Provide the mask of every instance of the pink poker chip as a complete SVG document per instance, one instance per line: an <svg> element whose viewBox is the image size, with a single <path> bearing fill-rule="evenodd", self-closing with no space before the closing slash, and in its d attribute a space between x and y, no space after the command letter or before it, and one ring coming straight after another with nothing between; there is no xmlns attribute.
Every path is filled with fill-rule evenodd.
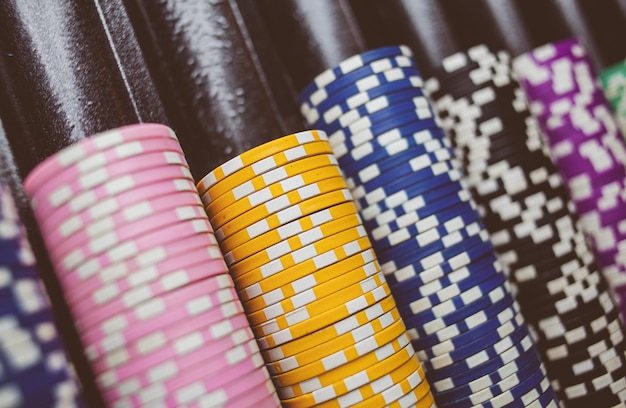
<svg viewBox="0 0 626 408"><path fill-rule="evenodd" d="M157 197L151 200L147 199L131 205L119 212L94 220L90 220L87 213L80 213L74 216L50 232L50 240L64 246L68 245L76 246L78 240L82 240L84 236L94 238L132 222L147 218L147 217L184 205L202 205L198 195L191 191L187 192L179 191L173 194L167 194L161 197ZM84 220L82 215L85 215Z"/></svg>
<svg viewBox="0 0 626 408"><path fill-rule="evenodd" d="M131 271L124 267L119 267L115 272L99 274L75 285L64 294L69 304L74 304L79 300L89 296L104 298L111 296L117 296L123 293L148 285L155 288L154 284L165 288L178 287L227 270L227 266L220 256L221 252L217 246L193 248L191 250L170 257L154 265L138 270ZM207 264L207 268L191 268L199 263Z"/></svg>
<svg viewBox="0 0 626 408"><path fill-rule="evenodd" d="M124 175L111 180L104 184L75 196L66 202L57 207L54 207L46 203L41 203L35 209L35 213L46 214L53 218L57 213L67 215L61 219L65 219L74 214L92 206L107 198L116 196L125 192L134 190L140 187L161 181L173 180L183 178L194 180L189 170L186 166L172 165L168 165L162 167L157 170L153 169L144 170L136 173ZM46 227L51 224L44 221Z"/></svg>
<svg viewBox="0 0 626 408"><path fill-rule="evenodd" d="M280 402L272 384L271 380L263 381L260 375L254 378L262 382L254 384L246 377L245 381L236 381L210 393L199 397L193 402L187 405L190 407L201 408L211 404L222 404L219 406L248 407L281 407Z"/></svg>
<svg viewBox="0 0 626 408"><path fill-rule="evenodd" d="M83 168L86 172L90 168L98 167L100 163L96 161L91 162L87 160L98 152L102 152L129 141L156 138L166 138L178 140L174 132L167 126L160 124L134 124L103 132L82 140L43 161L26 178L24 184L25 190L31 195L50 179L55 177L66 169L76 166L79 162L86 162Z"/></svg>
<svg viewBox="0 0 626 408"><path fill-rule="evenodd" d="M243 308L238 299L230 301L224 299L223 303L215 305L211 305L207 304L206 296L201 295L184 303L180 304L161 314L158 317L142 323L136 323L136 318L129 314L121 315L81 333L81 337L86 344L95 344L101 340L107 338L112 335L122 333L129 342L147 335L155 331L173 324L190 319L194 316L201 314L205 316L206 322L213 322L225 319L243 312ZM147 307L151 305L146 304Z"/></svg>
<svg viewBox="0 0 626 408"><path fill-rule="evenodd" d="M212 315L216 320L197 316L185 322L158 330L138 339L128 339L121 333L109 336L90 346L86 352L89 360L94 362L95 371L102 375L102 385L108 388L115 386L121 381L132 376L140 376L146 374L149 368L167 359L177 357L178 363L195 364L197 357L191 358L187 362L187 356L199 349L204 349L210 343L210 348L203 351L202 355L208 357L226 350L238 344L249 337L254 337L241 307L237 302L223 304L223 308L231 309L223 314L229 318Z"/></svg>
<svg viewBox="0 0 626 408"><path fill-rule="evenodd" d="M116 246L123 245L123 243L175 224L190 220L199 220L207 218L203 208L194 204L188 206L181 202L181 206L156 214L136 222L132 222L122 225L110 232L95 238L83 237L79 244L72 245L64 243L50 251L51 259L56 263L64 264L70 269L77 265L70 266L69 261L77 257L81 260L98 256Z"/></svg>
<svg viewBox="0 0 626 408"><path fill-rule="evenodd" d="M140 286L132 290L125 292L98 293L92 296L88 296L75 303L69 303L71 309L76 313L89 313L91 318L100 318L104 319L133 309L142 303L158 297L166 301L177 296L176 292L201 283L205 288L207 294L229 287L234 287L232 280L220 278L228 275L228 270L222 267L222 261L217 259L215 263L208 261L179 270L178 276L184 276L182 280L173 280L163 283L158 281L153 284ZM190 275L202 277L189 284L188 280ZM228 286L224 286L227 282Z"/></svg>
<svg viewBox="0 0 626 408"><path fill-rule="evenodd" d="M122 159L114 160L105 163L100 167L88 173L83 174L77 171L76 174L68 174L54 179L35 192L33 196L33 206L36 210L42 203L55 208L70 200L74 196L102 185L115 178L145 170L159 168L170 165L189 167L177 141L160 139L142 142L137 141L138 149L131 146L121 146L148 153Z"/></svg>
<svg viewBox="0 0 626 408"><path fill-rule="evenodd" d="M64 238L83 228L86 228L94 222L121 212L125 209L137 204L162 197L187 192L197 194L194 183L186 177L177 179L159 182L138 188L100 201L96 204L80 212L74 212L68 211L55 213L54 216L45 217L40 223L40 227L50 245L54 246L58 244L58 240L52 240L53 234L58 231Z"/></svg>
<svg viewBox="0 0 626 408"><path fill-rule="evenodd" d="M65 230L59 228L51 233L50 240L60 243L52 248L52 252L66 253L69 248L73 248L79 246L84 243L95 239L132 223L137 223L142 220L146 220L158 214L185 206L201 206L196 194L192 192L179 192L175 194L171 194L152 200L145 200L119 212L92 222L84 227L70 230Z"/></svg>
<svg viewBox="0 0 626 408"><path fill-rule="evenodd" d="M88 332L102 330L110 334L117 327L124 327L119 323L122 319L127 326L137 329L143 326L161 327L165 321L174 321L172 316L182 313L190 317L202 312L215 308L224 303L238 299L234 287L219 289L219 285L215 283L215 279L209 278L157 297L142 296L138 298L124 297L118 301L112 302L105 307L93 307L89 302L83 303L79 306L70 306L77 317L79 330Z"/></svg>
<svg viewBox="0 0 626 408"><path fill-rule="evenodd" d="M126 354L120 358L123 362L111 368L105 367L111 363L103 362L100 367L96 367L98 384L105 392L118 398L126 396L145 387L149 387L153 382L171 380L207 363L228 365L223 359L234 358L244 358L256 352L256 343L253 335L245 323L240 321L230 324L234 327L226 334L218 338L212 337L211 328L215 326L200 328L181 338L165 345L158 350L150 354L138 354L124 349L117 354ZM246 354L242 356L237 347L243 347ZM240 319L245 319L245 315L240 315ZM170 369L164 370L164 366ZM175 371L170 370L175 367Z"/></svg>
<svg viewBox="0 0 626 408"><path fill-rule="evenodd" d="M258 346L200 198L180 145L172 130L163 125L147 124L123 127L85 139L46 160L31 173L25 183L36 217L92 368L107 404L113 406L143 406L161 401L163 405L205 404L207 394L233 404L252 405L269 399L271 406L278 406L275 391L260 354Z"/></svg>
<svg viewBox="0 0 626 408"><path fill-rule="evenodd" d="M160 245L155 246L124 261L104 268L100 266L97 260L93 260L89 261L67 275L58 275L60 281L65 290L69 291L74 287L89 279L99 277L104 280L115 279L122 276L129 275L134 271L140 271L146 268L158 265L165 260L192 250L203 248L218 248L215 237L211 234L202 232L171 242L165 242Z"/></svg>
<svg viewBox="0 0 626 408"><path fill-rule="evenodd" d="M207 219L197 219L164 228L158 231L138 237L137 239L126 241L101 254L96 257L90 258L82 251L77 252L73 257L62 264L56 263L57 274L64 275L74 270L89 262L95 262L101 268L117 264L160 245L189 237L198 234L204 234L213 238L212 245L218 245L212 234L212 228Z"/></svg>
<svg viewBox="0 0 626 408"><path fill-rule="evenodd" d="M128 402L137 407L145 406L152 402L160 401L168 406L184 406L187 402L191 402L201 396L206 395L221 388L235 381L240 381L240 387L244 387L248 383L260 383L269 379L269 375L265 369L263 361L255 352L252 358L247 358L234 365L224 367L217 364L201 364L192 369L188 370L182 375L167 381L154 383L148 387L144 387L140 392L125 397L123 401Z"/></svg>
<svg viewBox="0 0 626 408"><path fill-rule="evenodd" d="M248 384L253 384L269 380L269 375L260 356L254 355L253 357L243 360L237 365L226 368L222 367L220 369L216 367L214 372L203 375L201 366L196 373L190 371L184 376L177 378L168 385L169 392L166 401L172 406L179 406L200 395L211 393L232 383L239 382L241 388ZM198 394L189 393L189 390L195 390ZM202 386L202 393L199 392Z"/></svg>

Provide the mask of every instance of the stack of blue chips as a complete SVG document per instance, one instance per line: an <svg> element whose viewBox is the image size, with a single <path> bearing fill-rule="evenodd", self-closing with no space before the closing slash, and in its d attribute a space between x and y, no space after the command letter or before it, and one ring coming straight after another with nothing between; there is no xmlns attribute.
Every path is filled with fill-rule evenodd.
<svg viewBox="0 0 626 408"><path fill-rule="evenodd" d="M303 92L300 99L301 111L311 128L326 131L359 208L363 220L415 348L418 352L439 407L490 406L511 406L556 407L558 403L528 328L521 314L468 189L448 138L442 130L422 87L424 83L408 48L401 46L376 49L351 58L319 75Z"/></svg>
<svg viewBox="0 0 626 408"><path fill-rule="evenodd" d="M536 120L532 117L519 85L513 78L510 57L505 51L494 52L482 44L449 56L426 85L465 172L465 177L502 262L507 270L523 314L536 336L536 343L546 366L548 376L562 404L568 407L616 406L626 401L626 338L618 307L611 297L607 281L601 273L592 250L586 241L565 185L556 167L551 161L543 135Z"/></svg>
<svg viewBox="0 0 626 408"><path fill-rule="evenodd" d="M0 183L0 407L79 407L83 405L71 365L68 363L61 339L58 334L47 294L36 269L34 255L28 242L9 188Z"/></svg>

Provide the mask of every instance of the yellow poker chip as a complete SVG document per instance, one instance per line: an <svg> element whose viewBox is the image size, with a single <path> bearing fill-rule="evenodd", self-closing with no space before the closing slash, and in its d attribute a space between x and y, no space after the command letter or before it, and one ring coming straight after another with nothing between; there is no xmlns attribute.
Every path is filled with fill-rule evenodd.
<svg viewBox="0 0 626 408"><path fill-rule="evenodd" d="M269 267L262 270L258 268L240 276L232 276L236 283L237 287L247 287L256 283L262 283L266 278L292 273L294 268L298 269L303 275L308 274L325 267L339 260L344 259L355 253L361 252L372 247L371 241L365 236L338 247L334 247L326 252L307 260L301 262L289 268L285 268L277 273L270 273L281 265L275 264L272 265L272 271ZM286 279L292 279L289 275Z"/></svg>
<svg viewBox="0 0 626 408"><path fill-rule="evenodd" d="M330 401L347 394L356 387L363 386L370 384L413 360L419 368L419 362L416 357L413 347L409 345L397 353L385 360L340 381L312 392L298 396L294 396L284 389L277 389L283 408L313 407L324 402Z"/></svg>
<svg viewBox="0 0 626 408"><path fill-rule="evenodd" d="M295 355L301 352L323 344L351 330L355 329L368 323L390 311L397 312L396 304L392 296L388 297L366 309L314 332L310 332L300 338L290 339L286 336L276 338L272 337L258 338L262 354L267 361L273 361Z"/></svg>
<svg viewBox="0 0 626 408"><path fill-rule="evenodd" d="M247 273L259 273L264 277L268 277L292 266L313 258L323 253L368 235L361 223L357 223L332 235L326 236L312 243L302 246L300 240L296 238L291 238L286 241L284 247L279 250L275 247L264 251L259 252L231 266L230 271L234 277L241 276ZM340 228L344 224L339 224Z"/></svg>
<svg viewBox="0 0 626 408"><path fill-rule="evenodd" d="M312 393L315 397L320 394L324 394L325 389L335 389L335 395L343 395L350 391L351 387L351 380L366 378L371 380L383 376L377 370L387 373L400 366L410 358L414 358L414 350L409 341L405 347L397 349L399 344L403 344L404 340L400 340L391 346L387 345L386 349L390 350L395 350L386 358L380 360L374 363L368 358L370 365L366 365L358 360L367 360L363 357L347 365L328 372L324 380L319 376L291 386L281 387L277 384L276 388L281 400L287 400L292 399ZM361 370L354 370L350 367L361 366ZM337 378L336 381L329 381L330 378Z"/></svg>
<svg viewBox="0 0 626 408"><path fill-rule="evenodd" d="M275 317L253 325L253 330L257 330L264 335L268 335L294 326L332 310L341 315L346 316L351 315L350 311L364 305L371 300L373 305L375 298L382 295L386 296L389 289L381 270L380 273L359 283L356 283L345 290L344 296L339 296L330 298L320 299L294 310L284 314L280 314Z"/></svg>
<svg viewBox="0 0 626 408"><path fill-rule="evenodd" d="M279 227L304 216L306 216L321 210L341 203L350 202L354 204L352 196L348 188L342 190L334 191L326 194L306 200L297 205L284 209L241 230L238 233L226 235L219 229L215 232L216 236L220 241L225 242L232 235L236 235L239 242L244 238L247 240L252 239L266 232ZM233 247L224 247L224 251L229 251Z"/></svg>
<svg viewBox="0 0 626 408"><path fill-rule="evenodd" d="M392 325L372 334L364 339L358 339L350 338L349 341L339 342L324 348L319 348L317 356L311 356L311 360L305 360L304 356L310 356L311 353L301 353L287 360L283 360L266 364L271 375L276 376L286 373L295 373L299 371L304 375L316 375L321 372L316 371L320 362L324 362L324 371L332 369L333 360L337 364L343 364L342 361L346 362L351 361L361 356L366 352L372 351L391 342L405 332L405 327L402 321L398 319Z"/></svg>
<svg viewBox="0 0 626 408"><path fill-rule="evenodd" d="M346 180L342 177L337 177L330 179L321 181L318 183L308 185L277 197L261 205L249 209L233 218L229 214L227 219L218 220L217 217L210 217L211 222L216 229L215 234L218 238L222 239L238 231L254 225L258 222L262 222L270 218L270 216L279 214L283 211L288 212L291 208L295 208L299 204L317 198L326 194L347 189ZM290 219L287 222L294 220Z"/></svg>
<svg viewBox="0 0 626 408"><path fill-rule="evenodd" d="M241 231L225 238L221 245L224 249L226 253L240 247L244 247L246 252L250 252L250 248L263 248L266 242L277 242L277 239L286 239L333 219L341 218L346 215L358 213L358 210L352 200L338 204L328 208L323 208L311 214L285 224L261 234L253 238L248 238L247 231Z"/></svg>
<svg viewBox="0 0 626 408"><path fill-rule="evenodd" d="M306 307L298 309L297 313L292 313L288 315L282 316L264 324L253 327L253 330L259 339L267 340L268 342L278 344L277 342L285 338L295 339L332 324L361 310L363 310L389 295L390 290L385 280L385 282L370 292L368 292L337 307L330 309L311 315L309 311Z"/></svg>
<svg viewBox="0 0 626 408"><path fill-rule="evenodd" d="M277 388L281 389L288 388L293 395L297 396L312 392L322 387L338 382L382 361L403 349L410 344L410 339L406 333L402 333L399 337L370 352L360 356L356 353L349 361L326 361L322 360L308 365L308 370L294 370L278 375L272 377Z"/></svg>
<svg viewBox="0 0 626 408"><path fill-rule="evenodd" d="M423 378L423 370L419 362L416 358L410 358L398 368L394 368L390 373L382 373L381 377L369 382L362 386L336 398L325 402L314 404L306 405L307 407L314 406L321 408L344 408L342 401L364 401L378 394L382 389L390 384L394 385L399 383L415 372L419 372ZM305 397L312 394L308 394L303 397Z"/></svg>
<svg viewBox="0 0 626 408"><path fill-rule="evenodd" d="M275 257L283 255L288 251L292 251L291 247L300 248L342 231L362 224L359 214L353 213L337 219L332 219L290 237L281 237L277 230L273 230L274 234L269 234L264 242L257 242L260 246L255 247L250 245L242 246L234 249L223 256L229 266L233 266L249 257L262 252L268 256Z"/></svg>
<svg viewBox="0 0 626 408"><path fill-rule="evenodd" d="M305 194L317 184L325 181L331 177L322 177L321 171L318 171L319 176L305 183L301 174L297 174L286 179L270 185L248 196L245 196L225 207L221 208L209 208L213 203L205 207L205 209L217 228L245 213L253 209L263 205L272 206L280 203L279 198L295 191L301 191L301 194ZM332 155L325 155L323 156L318 156L321 168L326 169L330 168L334 173L333 179L343 179L339 170L339 167L328 163L335 160Z"/></svg>
<svg viewBox="0 0 626 408"><path fill-rule="evenodd" d="M269 193L274 197L283 193L275 193L278 187L285 189L293 189L328 178L342 176L334 155L324 154L316 156L308 156L304 158L279 167L259 176L235 186L211 202L205 203L206 210L209 215L216 214L241 200L253 203L265 198Z"/></svg>
<svg viewBox="0 0 626 408"><path fill-rule="evenodd" d="M396 309L392 309L360 326L358 326L346 331L327 341L307 349L303 349L291 356L283 356L282 353L275 353L270 350L266 355L266 361L270 361L274 371L273 374L277 374L309 363L319 359L320 353L326 353L325 347L335 350L338 350L348 345L356 343L367 337L384 330L399 323L404 328L404 324L400 317L399 313Z"/></svg>
<svg viewBox="0 0 626 408"><path fill-rule="evenodd" d="M322 131L312 130L289 135L273 140L249 150L229 160L206 175L197 185L198 191L203 194L222 181L226 184L233 185L231 181L226 178L247 167L253 168L258 167L257 171L261 171L264 166L259 166L262 160L283 153L293 148L300 148L304 145L317 141L328 141L327 135ZM303 157L302 153L290 152L289 157ZM213 198L217 197L210 194Z"/></svg>
<svg viewBox="0 0 626 408"><path fill-rule="evenodd" d="M303 282L299 292L294 294L294 287L290 284L274 290L267 296L256 297L248 301L243 301L244 307L249 314L259 311L274 305L281 305L286 302L292 305L303 305L312 299L319 299L333 294L342 289L368 278L379 272L380 268L378 261L374 260L347 272L341 271L337 271L329 280L319 283L313 278ZM306 286L306 290L301 288Z"/></svg>
<svg viewBox="0 0 626 408"><path fill-rule="evenodd" d="M353 407L363 408L375 406L393 407L396 408L407 406L404 397L410 398L411 402L410 406L429 407L434 400L430 391L430 387L428 383L424 378L423 372L418 371L413 373L406 378L395 384L391 387L379 393L365 401L363 401L352 406ZM404 403L399 402L402 399Z"/></svg>
<svg viewBox="0 0 626 408"><path fill-rule="evenodd" d="M283 318L287 321L294 319L296 324L300 322L298 315L309 314L314 315L318 312L322 312L348 302L361 296L386 282L384 275L376 263L372 263L374 275L360 281L351 280L347 286L337 288L335 294L324 296L323 293L318 297L315 292L306 293L307 296L297 298L298 303L290 298L283 301L254 312L250 312L246 311L248 318L252 325L257 325L261 326L267 324L280 326ZM306 313L302 309L306 307Z"/></svg>
<svg viewBox="0 0 626 408"><path fill-rule="evenodd" d="M250 304L251 310L256 310L312 288L325 282L335 279L344 271L355 271L376 259L375 255L372 249L368 249L358 253L342 258L336 253L338 251L332 251L333 257L328 261L332 263L312 272L302 272L300 268L289 268L289 273L275 275L247 287L239 289L240 297L244 303L254 301Z"/></svg>

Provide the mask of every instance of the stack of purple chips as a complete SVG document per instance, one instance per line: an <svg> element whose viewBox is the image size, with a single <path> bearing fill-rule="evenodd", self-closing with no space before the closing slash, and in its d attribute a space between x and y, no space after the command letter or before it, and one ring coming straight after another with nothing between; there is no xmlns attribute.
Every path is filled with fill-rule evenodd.
<svg viewBox="0 0 626 408"><path fill-rule="evenodd" d="M510 57L505 51L493 52L482 44L455 54L445 59L435 76L425 82L465 172L465 178L471 190L501 261L506 266L524 317L535 332L535 337L549 376L562 404L567 407L588 406L592 401L603 406L614 406L625 399L626 380L618 384L613 380L624 377L626 368L624 328L619 317L619 309L613 301L608 286L595 261L593 251L586 241L571 203L567 189L557 169L552 162L536 120L531 116L518 83L512 77ZM609 381L592 381L605 376Z"/></svg>
<svg viewBox="0 0 626 408"><path fill-rule="evenodd" d="M0 183L0 407L79 407L83 405L71 365L66 358L62 341L56 327L47 294L36 269L34 256L14 204L10 189L6 186Z"/></svg>
<svg viewBox="0 0 626 408"><path fill-rule="evenodd" d="M619 297L622 317L626 315L626 230L622 225L626 217L626 145L614 119L609 105L598 83L590 61L583 46L576 39L569 39L560 42L546 45L518 57L513 61L513 66L531 105L531 111L537 118L544 131L552 157L567 185L584 229L590 239L600 265L610 285Z"/></svg>

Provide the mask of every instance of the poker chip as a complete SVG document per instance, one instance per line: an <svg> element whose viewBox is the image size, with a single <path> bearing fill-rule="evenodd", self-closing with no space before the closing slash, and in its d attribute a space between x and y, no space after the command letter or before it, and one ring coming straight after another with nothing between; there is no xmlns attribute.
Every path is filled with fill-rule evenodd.
<svg viewBox="0 0 626 408"><path fill-rule="evenodd" d="M302 113L308 125L325 131L362 217L372 245L411 339L411 343L423 364L425 377L430 381L448 378L459 386L498 371L505 364L515 364L526 369L518 379L513 395L522 397L534 390L542 391L532 396L536 399L545 392L550 402L554 396L549 384L544 390L545 372L540 369L541 362L524 354L506 354L508 360L495 361L472 379L475 361L499 359L500 353L517 346L533 350L527 327L512 294L463 177L460 165L466 156L457 159L451 142L445 133L423 86L419 71L399 75L399 82L410 76L419 78L398 88L378 80L370 89L363 89L357 82L347 86L350 76L327 80L322 87L311 84L299 99ZM464 62L452 58L444 63L448 70L462 69L480 83L484 82L488 53L483 50ZM402 401L431 405L418 391L408 392L399 385L389 387L390 400L381 400L380 405ZM463 400L480 390L463 389L454 399ZM493 398L510 399L504 388L494 393ZM388 73L394 75L393 57L389 55ZM289 389L288 395L295 401L301 391ZM278 346L279 340L267 337L269 342ZM433 397L437 402L439 390L433 389ZM490 127L485 126L479 130L486 134ZM455 83L462 83L461 76L456 76ZM406 57L398 47L398 56ZM488 323L479 319L490 316ZM480 168L481 175L490 168ZM487 104L487 95L480 100ZM384 71L375 74L382 78Z"/></svg>
<svg viewBox="0 0 626 408"><path fill-rule="evenodd" d="M143 124L123 127L87 138L48 158L26 178L25 187L32 201L35 215L97 383L106 404L112 406L130 406L194 404L210 395L227 405L253 398L278 406L269 376L220 249L176 137L165 125ZM312 151L321 154L330 152L314 144L316 137L311 137ZM231 172L220 177L236 179L239 175L234 165ZM250 154L249 159L255 163L267 156ZM292 141L291 147L301 146L299 142ZM281 160L288 161L290 156L282 156ZM223 194L217 189L216 199Z"/></svg>
<svg viewBox="0 0 626 408"><path fill-rule="evenodd" d="M615 115L616 121L620 128L622 134L626 134L626 114L624 98L624 88L626 84L626 67L623 61L601 71L598 76L603 90L608 101Z"/></svg>
<svg viewBox="0 0 626 408"><path fill-rule="evenodd" d="M84 406L78 381L74 376L72 364L67 360L62 339L58 331L47 293L39 276L35 261L35 257L18 213L9 187L0 183L0 300L0 327L0 399L5 406Z"/></svg>
<svg viewBox="0 0 626 408"><path fill-rule="evenodd" d="M514 62L514 68L543 128L554 159L571 193L573 202L581 218L602 213L613 206L604 204L606 187L623 181L626 174L624 155L624 140L610 111L609 105L596 81L594 72L583 46L574 38L541 47L517 58ZM621 232L607 231L605 226L582 224L598 254L597 261L604 270L623 270L624 266L617 251L621 241ZM623 278L607 273L611 280L610 284L614 288L623 284ZM610 254L604 254L608 247L616 249ZM620 218L613 220L615 224L620 223ZM617 201L615 209L622 205ZM545 75L538 80L540 74Z"/></svg>
<svg viewBox="0 0 626 408"><path fill-rule="evenodd" d="M616 161L617 154L605 158L597 145L585 145L585 158L566 153L576 148L567 144L590 139L582 135L559 139L559 153L554 150L555 144L547 143L513 74L511 57L504 51L493 52L482 44L450 57L452 62L445 64L425 83L443 125L450 135L451 143L465 173L464 177L501 261L506 266L513 293L534 336L554 392L565 405L577 406L579 400L564 392L561 383L583 378L577 367L592 364L592 345L598 341L592 326L601 334L608 327L618 310L608 294L605 277L599 272L595 255L586 242L579 226L579 219L573 208L572 183L566 184L568 173L573 177L585 171L597 171L601 178L619 174L595 169L599 162L611 163ZM466 319L483 319L502 309L494 305L511 303L500 300L485 308L486 316L465 305L459 318L438 318L435 323L416 330L414 335L421 334L426 345L445 339L436 345L457 352L452 335L468 336ZM482 391L472 386L471 393L482 402L492 401L491 389L502 390L493 382L505 380L498 376L470 383L480 384ZM525 88L546 83L548 70L533 63L533 70L519 75ZM544 86L530 95L530 104L556 92L562 78L553 71L554 88ZM559 161L570 163L569 173L560 172ZM539 122L544 127L549 121L545 108ZM571 119L581 126L587 126L579 118L587 119L588 114ZM595 361L598 376L605 374L607 370ZM615 322L610 327L622 333L621 323ZM544 392L536 394L535 405L540 404ZM530 65L521 57L520 67ZM545 402L550 403L553 399L545 396ZM511 361L511 366L522 367ZM572 97L568 89L568 101ZM624 346L618 342L617 349Z"/></svg>
<svg viewBox="0 0 626 408"><path fill-rule="evenodd" d="M267 154L263 145L251 150L258 153L251 159L245 153L231 161L242 165L235 168L228 163L204 177L213 184L198 183L201 195L210 189L224 193L203 202L211 223L216 226L217 241L224 251L236 287L281 401L284 406L311 406L324 403L328 406L343 406L339 401L350 400L354 404L386 398L391 403L415 391L419 400L424 400L430 391L393 299L345 180L339 167L326 153L311 153L288 160L274 160L270 169L261 174L250 169L266 157L280 157L283 153L270 147L284 146L285 150L297 148L289 142L301 139L303 148L314 143L325 143L328 149L333 149L322 131L306 131L269 142ZM351 71L351 76L340 83L331 82L329 87L311 87L312 93L322 95L327 91L336 95L353 90L361 92L369 85L352 86L352 81L370 77L375 69L393 70L394 63L413 63L399 55L395 62L378 62L380 58L373 59L376 69L365 65ZM393 372L394 383L373 387L373 381ZM367 381L346 388L344 384L356 376Z"/></svg>

